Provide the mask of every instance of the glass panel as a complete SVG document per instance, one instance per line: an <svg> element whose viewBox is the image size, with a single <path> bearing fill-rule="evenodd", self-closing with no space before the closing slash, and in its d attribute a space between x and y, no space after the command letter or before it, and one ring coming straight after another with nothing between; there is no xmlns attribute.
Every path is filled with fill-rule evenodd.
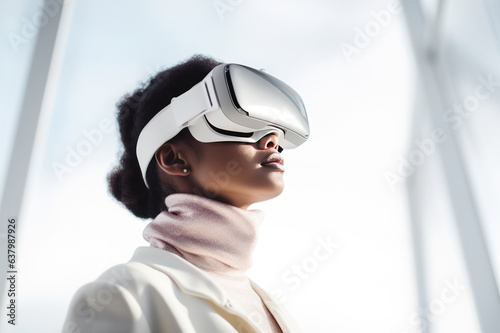
<svg viewBox="0 0 500 333"><path fill-rule="evenodd" d="M31 58L39 25L34 21L40 12L41 1L31 1L22 0L13 2L2 2L0 13L0 35L5 37L0 39L1 58L0 65L0 97L2 104L0 111L1 118L0 143L0 188L3 189L13 140L15 133L24 95L26 81L31 62ZM0 191L0 200L3 193Z"/></svg>
<svg viewBox="0 0 500 333"><path fill-rule="evenodd" d="M409 180L409 203L411 210L415 233L413 236L416 254L419 259L418 264L419 276L422 280L418 291L420 299L419 306L414 309L409 316L407 330L419 332L446 332L450 331L480 332L460 242L457 231L455 218L441 159L440 146L436 144L433 149L429 144L423 145L424 140L429 143L434 136L435 129L432 124L430 117L428 101L424 93L423 86L419 86L415 100L415 113L413 122L413 138L406 154L407 167L412 173Z"/></svg>
<svg viewBox="0 0 500 333"><path fill-rule="evenodd" d="M462 0L449 4L445 27L446 41L444 52L444 62L454 94L452 103L443 115L455 131L462 146L466 164L471 178L472 189L477 199L476 201L497 279L497 284L500 283L500 243L498 239L500 232L500 206L497 201L500 196L500 156L499 152L500 142L500 46L497 39L499 31L495 32L488 11L483 2L478 3Z"/></svg>

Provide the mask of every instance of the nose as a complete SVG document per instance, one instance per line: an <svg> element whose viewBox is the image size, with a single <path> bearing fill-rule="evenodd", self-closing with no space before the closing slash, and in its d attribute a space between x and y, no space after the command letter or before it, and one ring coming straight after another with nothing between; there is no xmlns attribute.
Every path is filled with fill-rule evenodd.
<svg viewBox="0 0 500 333"><path fill-rule="evenodd" d="M259 149L272 149L279 150L280 148L278 144L278 134L276 133L271 133L263 137L258 141L258 145Z"/></svg>

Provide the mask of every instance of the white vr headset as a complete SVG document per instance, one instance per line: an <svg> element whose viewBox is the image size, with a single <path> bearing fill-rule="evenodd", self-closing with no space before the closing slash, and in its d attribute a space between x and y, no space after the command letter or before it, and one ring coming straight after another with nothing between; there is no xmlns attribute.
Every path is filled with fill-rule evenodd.
<svg viewBox="0 0 500 333"><path fill-rule="evenodd" d="M305 142L309 135L309 124L305 108L301 98L291 87L274 77L260 70L237 64L222 64L215 67L203 80L181 95L172 99L171 103L155 115L142 130L138 138L136 153L145 184L149 187L146 180L146 171L158 148L178 134L183 129L187 127L195 139L201 142L239 142L254 143L270 133L277 133L279 145L285 149L294 148Z"/></svg>

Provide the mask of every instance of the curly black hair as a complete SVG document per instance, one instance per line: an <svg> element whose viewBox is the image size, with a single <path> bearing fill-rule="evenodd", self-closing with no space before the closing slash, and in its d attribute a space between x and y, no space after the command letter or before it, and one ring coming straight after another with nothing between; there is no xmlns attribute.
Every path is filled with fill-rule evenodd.
<svg viewBox="0 0 500 333"><path fill-rule="evenodd" d="M202 55L195 55L187 60L156 74L131 94L125 94L117 104L117 117L122 145L121 154L118 159L118 163L107 176L109 192L131 212L139 218L154 218L162 211L167 209L164 200L168 195L176 192L175 188L159 181L156 160L148 166L146 177L151 189L147 188L143 181L136 154L136 146L139 134L146 124L161 110L170 103L171 99L178 96L187 91L206 76L212 69L221 63L212 58ZM168 141L175 141L180 140L191 134L185 128L174 138Z"/></svg>

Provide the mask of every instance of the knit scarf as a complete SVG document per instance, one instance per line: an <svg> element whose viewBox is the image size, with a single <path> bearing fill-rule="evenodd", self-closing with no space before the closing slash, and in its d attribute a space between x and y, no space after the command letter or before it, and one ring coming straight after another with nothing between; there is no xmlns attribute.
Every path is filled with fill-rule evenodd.
<svg viewBox="0 0 500 333"><path fill-rule="evenodd" d="M201 196L190 194L171 194L165 200L168 210L161 213L150 223L146 227L143 233L143 237L150 242L151 246L166 250L176 254L198 267L208 272L230 274L246 272L252 266L252 254L257 238L258 228L264 217L263 212L259 210L246 210Z"/></svg>

